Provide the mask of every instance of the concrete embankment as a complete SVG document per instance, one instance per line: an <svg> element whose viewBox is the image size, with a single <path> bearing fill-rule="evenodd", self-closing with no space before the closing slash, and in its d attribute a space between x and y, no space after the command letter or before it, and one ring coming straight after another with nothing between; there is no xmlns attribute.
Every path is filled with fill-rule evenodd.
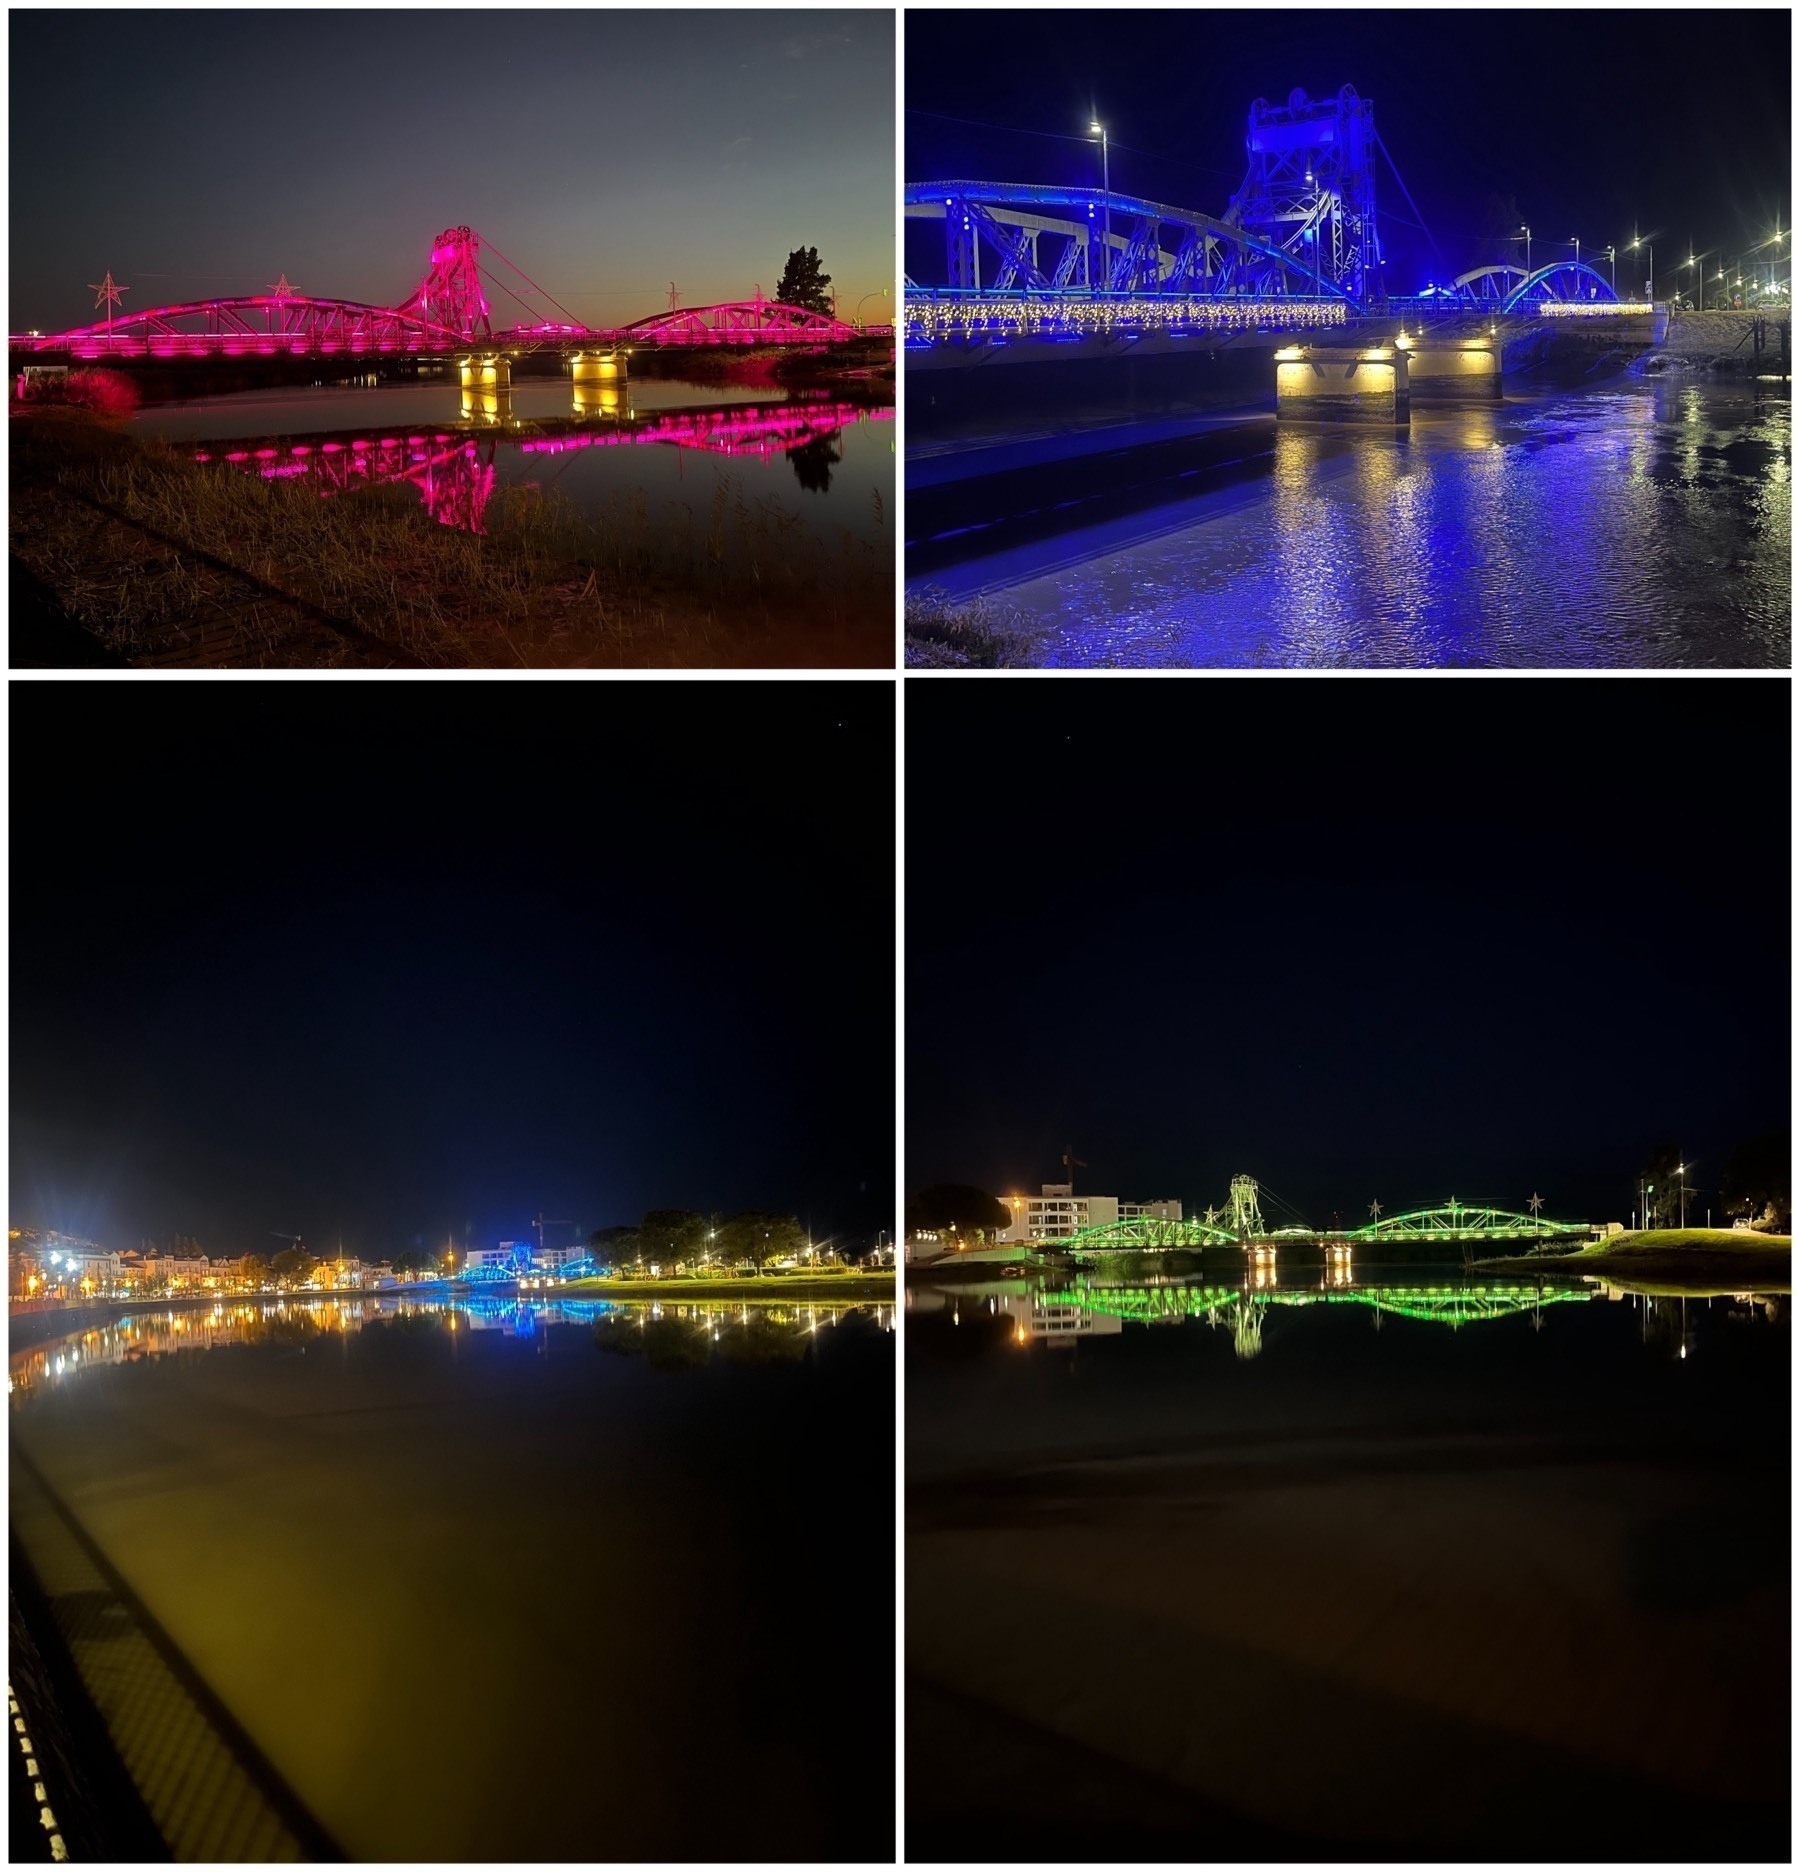
<svg viewBox="0 0 1800 1872"><path fill-rule="evenodd" d="M1760 312L1728 310L1716 312L1675 312L1670 314L1666 332L1651 356L1738 369L1788 369L1790 330L1788 319ZM1756 348L1756 327L1762 326L1762 350Z"/></svg>

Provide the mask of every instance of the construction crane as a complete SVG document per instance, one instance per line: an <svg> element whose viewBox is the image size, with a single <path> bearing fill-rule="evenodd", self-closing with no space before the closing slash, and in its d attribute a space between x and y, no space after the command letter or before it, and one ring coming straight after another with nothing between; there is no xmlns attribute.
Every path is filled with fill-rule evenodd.
<svg viewBox="0 0 1800 1872"><path fill-rule="evenodd" d="M1067 1173L1067 1180L1072 1194L1075 1169L1088 1167L1086 1163L1075 1156L1071 1145L1066 1145L1061 1161Z"/></svg>
<svg viewBox="0 0 1800 1872"><path fill-rule="evenodd" d="M544 1231L547 1226L575 1226L573 1219L559 1218L547 1218L541 1214L534 1219L533 1226L538 1233L540 1256L543 1252L545 1247Z"/></svg>

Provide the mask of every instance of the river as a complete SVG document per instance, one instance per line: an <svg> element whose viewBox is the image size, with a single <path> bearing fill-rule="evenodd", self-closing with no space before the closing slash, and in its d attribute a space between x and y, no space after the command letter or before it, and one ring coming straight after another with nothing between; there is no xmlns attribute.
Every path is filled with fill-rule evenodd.
<svg viewBox="0 0 1800 1872"><path fill-rule="evenodd" d="M893 1308L587 1307L553 1303L266 1299L130 1316L11 1356L12 1514L86 1680L98 1692L140 1792L189 1857L266 1857L283 1789L349 1858L415 1860L892 1859ZM152 1621L226 1717L201 1724L140 1637ZM245 1761L276 1792L261 1803L242 1787Z"/></svg>
<svg viewBox="0 0 1800 1872"><path fill-rule="evenodd" d="M561 493L588 520L642 513L652 527L685 512L704 520L719 501L740 502L834 547L843 538L884 544L891 536L895 474L893 408L864 387L823 385L790 391L777 384L700 382L642 375L591 386L562 377L520 377L505 397L464 392L453 378L254 390L146 405L133 419L134 429L266 478L310 481L324 496L380 482L411 490L435 519L468 531L488 531L490 502L514 489Z"/></svg>
<svg viewBox="0 0 1800 1872"><path fill-rule="evenodd" d="M1666 375L1569 392L1509 383L1505 404L1463 409L1413 403L1410 429L1399 433L1277 426L1272 414L1192 403L1151 411L1087 394L1071 416L1015 413L1006 422L908 419L908 593L936 587L957 601L983 596L1016 618L1034 664L1068 667L1786 667L1791 645L1791 402L1786 382ZM1148 455L1118 426L1102 453L1076 452L1111 421L1157 443Z"/></svg>
<svg viewBox="0 0 1800 1872"><path fill-rule="evenodd" d="M907 1840L916 1856L1220 1860L1786 1859L1788 1784L1789 1301L1786 1294L1651 1297L1580 1281L1483 1280L1449 1267L1368 1268L1285 1250L1254 1269L1160 1280L1153 1272L907 1287Z"/></svg>

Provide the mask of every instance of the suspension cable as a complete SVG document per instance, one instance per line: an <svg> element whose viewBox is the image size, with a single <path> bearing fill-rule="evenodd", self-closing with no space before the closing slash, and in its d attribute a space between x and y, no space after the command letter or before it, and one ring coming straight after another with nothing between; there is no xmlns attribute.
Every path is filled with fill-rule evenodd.
<svg viewBox="0 0 1800 1872"><path fill-rule="evenodd" d="M484 242L488 250L521 277L535 291L541 294L573 324L585 326L573 313L545 289L538 285L524 270L502 253L490 242Z"/></svg>

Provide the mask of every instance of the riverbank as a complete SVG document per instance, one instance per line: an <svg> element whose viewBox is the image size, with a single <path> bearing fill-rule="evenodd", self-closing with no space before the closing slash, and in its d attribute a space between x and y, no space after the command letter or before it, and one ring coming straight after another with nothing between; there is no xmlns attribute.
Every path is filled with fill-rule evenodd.
<svg viewBox="0 0 1800 1872"><path fill-rule="evenodd" d="M908 668L1017 668L1030 666L1035 640L1027 618L981 596L960 604L935 587L907 594L904 601L905 661Z"/></svg>
<svg viewBox="0 0 1800 1872"><path fill-rule="evenodd" d="M549 1298L660 1301L737 1300L762 1304L895 1303L897 1292L895 1274L852 1272L843 1274L777 1275L707 1279L682 1277L617 1279L600 1277L571 1281L553 1291Z"/></svg>
<svg viewBox="0 0 1800 1872"><path fill-rule="evenodd" d="M408 488L371 486L324 498L311 488L194 460L79 408L15 406L10 413L11 552L43 612L27 642L90 642L103 655L137 667L880 667L892 663L892 545L811 539L772 502L737 499L653 525L644 505L591 522L554 491L510 488L489 503L483 534L438 525Z"/></svg>
<svg viewBox="0 0 1800 1872"><path fill-rule="evenodd" d="M1702 1280L1722 1290L1765 1283L1788 1284L1791 1268L1791 1236L1760 1235L1743 1230L1682 1229L1628 1232L1568 1254L1507 1257L1476 1262L1477 1270L1542 1276L1550 1274L1605 1275L1681 1283Z"/></svg>

